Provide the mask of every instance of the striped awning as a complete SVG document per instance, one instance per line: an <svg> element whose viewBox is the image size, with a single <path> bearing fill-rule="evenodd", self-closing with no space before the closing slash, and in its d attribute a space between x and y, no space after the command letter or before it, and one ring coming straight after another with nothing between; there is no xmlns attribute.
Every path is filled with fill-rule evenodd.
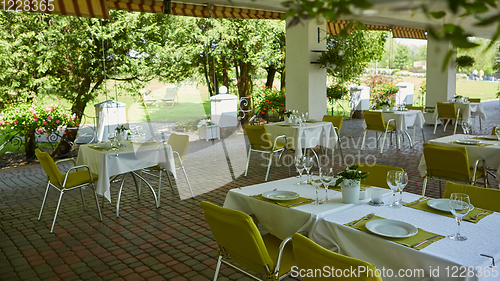
<svg viewBox="0 0 500 281"><path fill-rule="evenodd" d="M390 27L388 26L373 25L369 24L365 24L366 30L370 30L387 31L391 30L394 38L400 38L423 39L427 39L426 32L425 30L395 26ZM331 34L336 35L340 34L340 31L344 29L350 22L348 21L341 20L333 22L327 22L327 32ZM360 30L356 27L352 27L352 30Z"/></svg>
<svg viewBox="0 0 500 281"><path fill-rule="evenodd" d="M109 19L109 14L107 2L104 0L56 0L54 1L31 1L31 8L30 12L39 12L43 13L65 15L81 17L87 17ZM35 2L38 6L34 6ZM53 7L49 6L53 3Z"/></svg>

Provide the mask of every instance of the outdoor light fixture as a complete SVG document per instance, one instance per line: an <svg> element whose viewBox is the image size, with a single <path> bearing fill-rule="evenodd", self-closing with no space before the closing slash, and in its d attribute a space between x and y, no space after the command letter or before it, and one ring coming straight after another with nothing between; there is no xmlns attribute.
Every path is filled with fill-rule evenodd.
<svg viewBox="0 0 500 281"><path fill-rule="evenodd" d="M227 94L227 90L228 90L226 86L222 85L224 86L220 86L219 89L219 93L222 94Z"/></svg>

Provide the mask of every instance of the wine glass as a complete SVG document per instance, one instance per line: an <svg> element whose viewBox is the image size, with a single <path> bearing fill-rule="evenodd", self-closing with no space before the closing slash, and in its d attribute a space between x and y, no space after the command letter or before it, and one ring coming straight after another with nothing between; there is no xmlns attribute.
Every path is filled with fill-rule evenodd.
<svg viewBox="0 0 500 281"><path fill-rule="evenodd" d="M325 194L326 194L324 202L326 203L331 201L328 198L328 194L329 184L333 181L334 177L333 169L325 166L320 168L320 176L321 182L322 182L325 189Z"/></svg>
<svg viewBox="0 0 500 281"><path fill-rule="evenodd" d="M304 163L304 167L306 171L308 176L307 183L309 183L311 181L310 176L310 170L312 169L313 165L313 158L311 157L307 157L306 155Z"/></svg>
<svg viewBox="0 0 500 281"><path fill-rule="evenodd" d="M305 183L302 180L302 174L304 170L304 157L300 156L296 156L294 160L295 164L295 166L300 175L299 178L300 179L298 183L295 184L297 185L301 185Z"/></svg>
<svg viewBox="0 0 500 281"><path fill-rule="evenodd" d="M470 119L468 120L466 120L461 123L462 131L463 129L464 134L469 135L471 131L472 127L472 123Z"/></svg>
<svg viewBox="0 0 500 281"><path fill-rule="evenodd" d="M458 232L455 234L449 235L450 239L458 241L464 241L468 238L460 234L460 226L462 218L466 216L470 210L470 200L468 194L458 193L453 193L450 197L449 203L450 211L454 215L458 225Z"/></svg>
<svg viewBox="0 0 500 281"><path fill-rule="evenodd" d="M408 176L407 172L403 171L399 179L399 183L400 198L399 203L401 206L406 203L404 202L403 201L403 191L404 189L408 183Z"/></svg>
<svg viewBox="0 0 500 281"><path fill-rule="evenodd" d="M500 145L500 126L497 126L495 129L495 133L497 137L499 143Z"/></svg>
<svg viewBox="0 0 500 281"><path fill-rule="evenodd" d="M390 170L387 174L386 179L388 186L391 188L393 197L393 201L392 203L388 205L388 207L395 208L400 208L401 206L397 200L396 199L396 194L399 189L399 184L401 176L401 171L394 170Z"/></svg>
<svg viewBox="0 0 500 281"><path fill-rule="evenodd" d="M311 182L314 187L315 187L316 195L316 201L312 204L319 205L323 203L324 202L320 202L319 199L319 189L322 184L320 173L316 172L312 172L311 175Z"/></svg>

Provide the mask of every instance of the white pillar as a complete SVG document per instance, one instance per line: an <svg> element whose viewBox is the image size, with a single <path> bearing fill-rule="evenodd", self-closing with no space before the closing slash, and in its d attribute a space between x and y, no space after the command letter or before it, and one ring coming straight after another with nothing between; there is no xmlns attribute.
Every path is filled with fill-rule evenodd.
<svg viewBox="0 0 500 281"><path fill-rule="evenodd" d="M454 54L443 72L443 65L444 59L448 52L448 51L452 49L452 45L448 42L441 42L429 37L427 45L427 66L426 81L427 85L426 102L426 107L435 107L438 102L446 102L453 98L456 92L456 70L455 61L456 57Z"/></svg>
<svg viewBox="0 0 500 281"><path fill-rule="evenodd" d="M327 111L326 104L326 70L311 63L317 60L321 53L311 51L316 50L326 50L326 20L317 21L315 18L307 22L304 22L292 27L287 27L286 34L286 106L287 110L297 110L300 112L309 112L309 117L320 121ZM318 44L318 28L320 28L320 41Z"/></svg>

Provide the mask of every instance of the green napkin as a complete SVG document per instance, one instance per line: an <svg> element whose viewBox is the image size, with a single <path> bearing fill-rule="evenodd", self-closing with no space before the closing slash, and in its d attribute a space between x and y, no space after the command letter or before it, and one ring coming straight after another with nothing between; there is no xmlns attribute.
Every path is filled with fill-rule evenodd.
<svg viewBox="0 0 500 281"><path fill-rule="evenodd" d="M281 206L289 208L296 207L314 202L315 200L313 199L301 197L295 199L283 201L276 201L268 199L262 196L262 194L259 194L255 195L251 195L250 197L256 198L256 199L268 202L277 204Z"/></svg>
<svg viewBox="0 0 500 281"><path fill-rule="evenodd" d="M466 145L479 146L484 147L493 145L494 144L486 143L480 143L476 144L468 144ZM449 142L455 144L461 144L456 141L452 141L454 142Z"/></svg>
<svg viewBox="0 0 500 281"><path fill-rule="evenodd" d="M418 200L413 201L406 204L404 206L424 211L445 216L452 218L454 218L453 214L451 212L447 212L434 209L427 205L427 202L433 198L427 198L415 204L412 204L418 201ZM477 223L483 218L493 213L493 211L491 211L475 207L474 209L467 214L468 215L463 218L463 221L469 221L467 222ZM478 215L483 212L484 210L486 213L479 216L478 216L476 220L471 219L471 217Z"/></svg>
<svg viewBox="0 0 500 281"><path fill-rule="evenodd" d="M381 236L385 239L417 250L421 250L435 242L446 237L442 235L422 244L417 247L410 247L413 245L417 244L422 241L429 238L437 235L437 234L430 232L424 230L418 227L418 232L413 236L405 238L392 238ZM350 226L351 227L367 233L374 234L368 230L364 225L370 220L363 220L354 226ZM378 216L374 216L372 220L381 219L385 219ZM344 224L344 225L348 226L352 223L356 222L357 220Z"/></svg>

